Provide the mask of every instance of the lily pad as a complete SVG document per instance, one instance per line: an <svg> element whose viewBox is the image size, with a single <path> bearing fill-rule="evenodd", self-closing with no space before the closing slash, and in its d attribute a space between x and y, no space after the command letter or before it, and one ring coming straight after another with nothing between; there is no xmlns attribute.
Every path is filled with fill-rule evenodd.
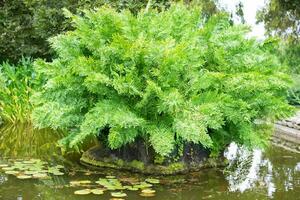
<svg viewBox="0 0 300 200"><path fill-rule="evenodd" d="M0 168L6 167L10 166L7 164L0 164Z"/></svg>
<svg viewBox="0 0 300 200"><path fill-rule="evenodd" d="M111 195L113 197L122 198L120 197L125 197L128 195L126 193L120 192L112 192Z"/></svg>
<svg viewBox="0 0 300 200"><path fill-rule="evenodd" d="M43 179L44 178L48 178L48 175L44 173L35 173L37 174L33 174L34 179L35 178L38 178Z"/></svg>
<svg viewBox="0 0 300 200"><path fill-rule="evenodd" d="M92 193L96 195L100 195L104 193L104 190L102 189L92 189L91 192Z"/></svg>
<svg viewBox="0 0 300 200"><path fill-rule="evenodd" d="M14 167L3 167L2 170L7 171L12 171L16 168Z"/></svg>
<svg viewBox="0 0 300 200"><path fill-rule="evenodd" d="M155 190L151 189L144 189L140 192L147 194L152 194L156 192Z"/></svg>
<svg viewBox="0 0 300 200"><path fill-rule="evenodd" d="M19 176L15 176L19 179L28 179L32 178L32 176L26 175L17 175Z"/></svg>
<svg viewBox="0 0 300 200"><path fill-rule="evenodd" d="M19 171L9 170L10 171L5 171L5 174L14 175L21 173Z"/></svg>
<svg viewBox="0 0 300 200"><path fill-rule="evenodd" d="M151 194L145 193L140 193L140 196L145 197L151 197L155 196L155 193L149 193Z"/></svg>
<svg viewBox="0 0 300 200"><path fill-rule="evenodd" d="M152 187L152 184L146 183L147 182L143 182L139 184L132 186L135 188L142 189Z"/></svg>
<svg viewBox="0 0 300 200"><path fill-rule="evenodd" d="M58 176L64 175L64 173L62 172L52 172L53 175Z"/></svg>
<svg viewBox="0 0 300 200"><path fill-rule="evenodd" d="M157 179L151 178L147 178L145 181L152 184L158 184L161 182Z"/></svg>
<svg viewBox="0 0 300 200"><path fill-rule="evenodd" d="M78 190L74 192L74 194L79 195L86 195L91 193L91 190L89 189L84 189L82 190Z"/></svg>
<svg viewBox="0 0 300 200"><path fill-rule="evenodd" d="M31 175L39 173L38 171L24 171L24 174L27 175Z"/></svg>
<svg viewBox="0 0 300 200"><path fill-rule="evenodd" d="M107 179L115 179L117 177L110 175L106 176Z"/></svg>
<svg viewBox="0 0 300 200"><path fill-rule="evenodd" d="M129 187L125 189L132 191L136 191L140 189L139 188L133 187Z"/></svg>
<svg viewBox="0 0 300 200"><path fill-rule="evenodd" d="M25 164L34 164L36 162L32 160L26 160L22 162Z"/></svg>

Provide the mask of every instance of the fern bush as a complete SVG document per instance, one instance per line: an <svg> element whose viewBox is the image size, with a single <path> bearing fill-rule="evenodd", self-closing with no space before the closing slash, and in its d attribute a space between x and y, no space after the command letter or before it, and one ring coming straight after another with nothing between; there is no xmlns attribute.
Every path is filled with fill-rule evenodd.
<svg viewBox="0 0 300 200"><path fill-rule="evenodd" d="M74 30L51 39L52 46L59 56L50 63L40 60L35 63L36 70L47 78L47 83L32 98L36 107L33 113L34 124L39 128L48 127L65 130L70 134L60 142L66 147L73 148L102 133L101 129L108 128L107 146L112 149L117 149L129 143L133 143L137 137L141 138L161 156L168 157L175 148L179 149L186 143L198 144L214 152L218 152L232 141L250 146L264 145L270 132L270 127L262 122L274 120L287 115L291 110L285 99L286 92L291 83L290 79L285 73L285 68L280 65L276 57L270 54L264 43L245 37L250 29L243 25L233 25L225 14L212 17L206 23L201 18L201 11L198 6L188 7L181 4L174 4L167 11L159 12L154 10L142 11L136 16L127 11L117 12L109 7L103 7L95 11L85 11L84 17L66 13L73 21Z"/></svg>

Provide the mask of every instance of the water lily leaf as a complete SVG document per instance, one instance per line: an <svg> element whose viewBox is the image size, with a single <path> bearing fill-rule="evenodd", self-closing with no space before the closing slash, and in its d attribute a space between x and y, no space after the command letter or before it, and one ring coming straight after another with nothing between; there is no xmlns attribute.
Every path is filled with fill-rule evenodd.
<svg viewBox="0 0 300 200"><path fill-rule="evenodd" d="M11 171L15 169L15 167L3 167L2 170L7 171Z"/></svg>
<svg viewBox="0 0 300 200"><path fill-rule="evenodd" d="M152 184L158 184L161 182L157 179L151 178L147 178L145 181Z"/></svg>
<svg viewBox="0 0 300 200"><path fill-rule="evenodd" d="M0 164L0 168L6 167L10 166L7 164Z"/></svg>
<svg viewBox="0 0 300 200"><path fill-rule="evenodd" d="M26 161L21 161L25 164L34 164L35 162L36 161L28 160L24 160Z"/></svg>
<svg viewBox="0 0 300 200"><path fill-rule="evenodd" d="M89 180L88 180L80 180L79 182L82 184L89 184L93 182Z"/></svg>
<svg viewBox="0 0 300 200"><path fill-rule="evenodd" d="M106 176L107 179L115 179L117 177L110 175Z"/></svg>
<svg viewBox="0 0 300 200"><path fill-rule="evenodd" d="M24 171L23 173L26 175L31 175L39 173L38 171Z"/></svg>
<svg viewBox="0 0 300 200"><path fill-rule="evenodd" d="M132 191L136 191L140 189L139 188L133 187L132 186L125 189Z"/></svg>
<svg viewBox="0 0 300 200"><path fill-rule="evenodd" d="M116 190L116 187L112 186L106 186L107 190L111 190L112 191Z"/></svg>
<svg viewBox="0 0 300 200"><path fill-rule="evenodd" d="M156 192L155 190L151 189L144 189L140 192L148 194L152 194Z"/></svg>
<svg viewBox="0 0 300 200"><path fill-rule="evenodd" d="M125 197L128 195L126 193L120 192L112 192L111 195L113 197Z"/></svg>
<svg viewBox="0 0 300 200"><path fill-rule="evenodd" d="M152 187L152 184L148 184L148 183L143 182L139 184L132 186L135 188L142 189Z"/></svg>
<svg viewBox="0 0 300 200"><path fill-rule="evenodd" d="M122 198L110 198L110 200L125 200Z"/></svg>
<svg viewBox="0 0 300 200"><path fill-rule="evenodd" d="M53 175L58 176L64 175L64 173L62 172L52 172Z"/></svg>
<svg viewBox="0 0 300 200"><path fill-rule="evenodd" d="M155 196L155 193L140 193L139 195L143 197L151 197Z"/></svg>
<svg viewBox="0 0 300 200"><path fill-rule="evenodd" d="M34 176L32 177L42 179L44 178L48 178L48 175L44 173L37 173L32 175Z"/></svg>
<svg viewBox="0 0 300 200"><path fill-rule="evenodd" d="M62 165L56 165L55 168L59 169L63 169L65 167Z"/></svg>
<svg viewBox="0 0 300 200"><path fill-rule="evenodd" d="M96 195L100 195L104 193L104 190L102 189L92 189L91 192L92 193Z"/></svg>
<svg viewBox="0 0 300 200"><path fill-rule="evenodd" d="M32 176L26 175L17 175L19 176L15 176L19 179L28 179L32 178Z"/></svg>
<svg viewBox="0 0 300 200"><path fill-rule="evenodd" d="M89 189L84 189L82 190L78 190L74 192L74 194L79 195L86 195L91 193L91 190Z"/></svg>
<svg viewBox="0 0 300 200"><path fill-rule="evenodd" d="M5 171L5 174L14 175L21 173L19 171L9 170L10 171Z"/></svg>

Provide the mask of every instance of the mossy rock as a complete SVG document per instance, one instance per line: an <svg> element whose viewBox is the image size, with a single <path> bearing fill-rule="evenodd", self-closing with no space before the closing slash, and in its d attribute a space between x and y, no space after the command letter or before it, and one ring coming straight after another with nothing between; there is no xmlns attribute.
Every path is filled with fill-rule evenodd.
<svg viewBox="0 0 300 200"><path fill-rule="evenodd" d="M208 158L200 162L190 163L186 163L182 160L164 165L160 164L156 164L148 163L146 164L140 161L136 160L126 161L120 158L103 153L98 153L105 150L99 146L95 146L87 151L83 153L83 154L80 160L83 165L94 168L109 168L121 170L126 170L134 172L146 174L163 175L181 174L186 173L193 171L198 171L205 168L220 167L226 166L226 161L222 158Z"/></svg>

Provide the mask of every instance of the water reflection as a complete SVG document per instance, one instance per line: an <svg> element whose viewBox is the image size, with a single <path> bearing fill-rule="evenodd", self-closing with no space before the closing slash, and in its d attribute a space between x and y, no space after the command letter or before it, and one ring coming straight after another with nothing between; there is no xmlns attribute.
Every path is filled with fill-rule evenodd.
<svg viewBox="0 0 300 200"><path fill-rule="evenodd" d="M255 189L265 191L268 198L273 198L277 190L282 190L287 191L295 189L295 183L299 188L299 174L295 174L300 170L300 164L299 160L300 156L296 154L287 156L285 151L277 148L268 150L265 152L259 149L255 149L251 151L244 147L240 147L234 143L231 143L224 155L229 160L229 164L224 171L225 177L228 182L228 190L232 192L241 192L241 193ZM285 160L278 160L278 158L283 159Z"/></svg>
<svg viewBox="0 0 300 200"><path fill-rule="evenodd" d="M31 124L18 124L17 126L12 124L8 124L1 127L0 130L0 147L1 157L15 158L34 157L45 157L45 156L49 157L49 155L54 156L59 150L56 144L57 140L63 137L62 133L47 129L39 130L33 128Z"/></svg>
<svg viewBox="0 0 300 200"><path fill-rule="evenodd" d="M264 151L257 149L250 151L233 143L232 142L225 154L230 164L224 169L207 169L196 173L192 173L185 175L165 177L159 177L162 184L158 185L156 195L152 200L170 199L181 200L218 199L242 200L265 199L288 200L300 199L300 154L292 153L276 147L272 147ZM84 172L85 169L76 165L76 170L73 165L65 165L66 175L61 177L54 177L48 180L35 180L33 179L24 181L0 172L0 199L11 200L21 199L26 200L33 200L37 199L54 200L60 199L71 200L105 200L110 199L110 192L106 192L103 196L78 196L74 195L75 188L70 187L69 182L73 180L95 180L106 175L114 175L120 178L142 178L141 174L135 174L105 169L87 176ZM8 160L12 158L22 158L26 157L46 159L50 157L55 162L61 157L55 157L55 151L59 156L59 149L55 146L57 139L63 137L61 133L55 132L48 130L34 130L31 126L25 125L20 125L17 127L10 125L0 128L0 157L7 157L3 160ZM146 198L139 196L137 192L128 192L128 199L143 200Z"/></svg>

